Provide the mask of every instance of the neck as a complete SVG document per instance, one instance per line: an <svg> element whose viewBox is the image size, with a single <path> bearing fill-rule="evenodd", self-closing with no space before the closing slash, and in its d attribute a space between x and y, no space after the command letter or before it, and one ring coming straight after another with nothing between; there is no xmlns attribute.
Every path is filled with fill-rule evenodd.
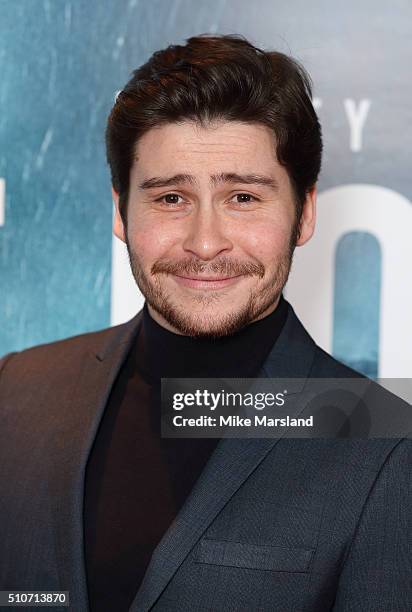
<svg viewBox="0 0 412 612"><path fill-rule="evenodd" d="M281 296L278 306L266 316L262 316L232 335L216 338L199 338L175 333L159 323L152 317L146 301L143 310L143 321L136 348L136 355L141 368L150 379L155 380L162 378L201 378L205 377L220 378L252 377L257 376L264 361L274 345L281 331L287 316L289 308L287 303Z"/></svg>

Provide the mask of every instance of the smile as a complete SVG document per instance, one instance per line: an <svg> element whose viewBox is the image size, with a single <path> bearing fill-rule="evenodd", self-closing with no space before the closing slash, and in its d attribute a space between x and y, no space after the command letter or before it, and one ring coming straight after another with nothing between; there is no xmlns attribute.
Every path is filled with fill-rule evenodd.
<svg viewBox="0 0 412 612"><path fill-rule="evenodd" d="M189 288L200 289L220 289L237 283L241 279L243 275L240 275L232 277L221 278L215 277L197 277L191 278L174 275L172 275L174 280L179 284Z"/></svg>

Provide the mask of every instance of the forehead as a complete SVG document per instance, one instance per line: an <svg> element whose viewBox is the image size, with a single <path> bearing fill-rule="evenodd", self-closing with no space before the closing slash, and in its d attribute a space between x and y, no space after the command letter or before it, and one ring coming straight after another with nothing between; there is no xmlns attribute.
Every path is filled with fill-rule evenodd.
<svg viewBox="0 0 412 612"><path fill-rule="evenodd" d="M133 164L134 173L145 175L149 172L185 172L190 171L199 175L211 172L240 172L245 171L258 173L264 170L273 173L281 169L276 157L276 143L274 134L268 127L258 124L248 124L236 121L217 121L203 126L193 121L185 121L177 123L170 123L151 129L140 138L135 148L135 158Z"/></svg>

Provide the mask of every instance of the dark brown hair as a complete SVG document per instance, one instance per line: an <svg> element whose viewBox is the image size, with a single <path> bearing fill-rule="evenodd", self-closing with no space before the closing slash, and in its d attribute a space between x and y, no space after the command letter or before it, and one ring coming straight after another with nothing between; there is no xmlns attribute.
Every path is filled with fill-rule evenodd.
<svg viewBox="0 0 412 612"><path fill-rule="evenodd" d="M203 125L214 119L231 120L262 124L272 129L275 137L277 158L287 171L294 191L299 221L306 194L316 184L321 164L322 142L320 125L311 101L312 85L310 77L298 61L280 52L260 50L240 35L209 35L205 34L187 39L187 45L171 45L154 53L146 63L132 73L132 77L118 96L109 116L106 131L106 149L113 187L119 195L119 205L123 221L126 226L126 210L129 191L129 176L138 140L148 130L161 124L193 119Z"/></svg>

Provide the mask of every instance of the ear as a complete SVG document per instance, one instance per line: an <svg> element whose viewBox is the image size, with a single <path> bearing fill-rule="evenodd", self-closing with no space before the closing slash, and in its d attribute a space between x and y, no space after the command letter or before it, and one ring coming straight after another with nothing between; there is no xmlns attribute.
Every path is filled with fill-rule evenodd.
<svg viewBox="0 0 412 612"><path fill-rule="evenodd" d="M316 209L317 189L315 184L310 190L307 195L303 206L300 224L300 230L299 237L296 243L296 246L302 246L311 238L314 232L316 220Z"/></svg>
<svg viewBox="0 0 412 612"><path fill-rule="evenodd" d="M124 225L120 214L119 207L119 195L112 186L112 195L113 201L115 208L115 212L113 222L113 234L118 238L124 242L126 242Z"/></svg>

